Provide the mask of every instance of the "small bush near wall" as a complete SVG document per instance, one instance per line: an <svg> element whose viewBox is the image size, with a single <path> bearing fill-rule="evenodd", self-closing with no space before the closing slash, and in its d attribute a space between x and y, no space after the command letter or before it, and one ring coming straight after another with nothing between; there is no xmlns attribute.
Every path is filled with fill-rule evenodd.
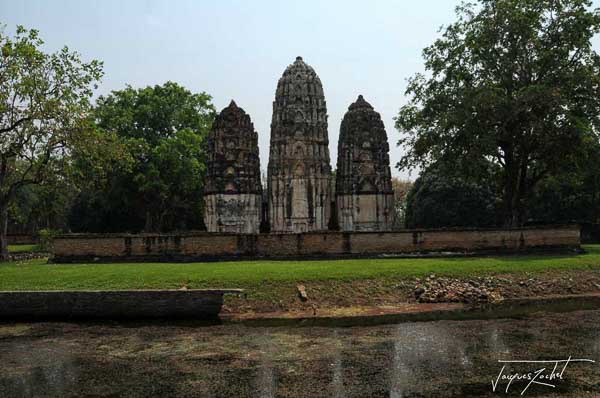
<svg viewBox="0 0 600 398"><path fill-rule="evenodd" d="M56 230L50 229L43 229L38 232L39 238L39 247L41 251L51 251L54 237L60 233L61 232Z"/></svg>

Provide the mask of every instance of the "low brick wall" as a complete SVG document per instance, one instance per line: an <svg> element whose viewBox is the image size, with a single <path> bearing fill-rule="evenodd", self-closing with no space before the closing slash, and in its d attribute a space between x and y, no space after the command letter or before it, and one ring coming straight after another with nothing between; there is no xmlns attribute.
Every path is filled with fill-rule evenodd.
<svg viewBox="0 0 600 398"><path fill-rule="evenodd" d="M580 246L580 228L575 225L527 228L505 230L482 229L478 230L410 230L398 232L363 232L349 233L335 232L292 234L261 234L257 235L205 233L165 234L71 234L58 236L54 241L53 262L104 261L203 261L223 259L250 258L354 257L425 252L437 252L454 251L471 253L482 252L514 252L576 248Z"/></svg>
<svg viewBox="0 0 600 398"><path fill-rule="evenodd" d="M37 291L15 292L0 292L0 319L6 320L15 319L32 319L36 320L57 319L84 319L101 318L105 319L160 318L175 318L198 319L214 318L218 316L222 305L224 293L240 293L241 290L143 290L121 291Z"/></svg>

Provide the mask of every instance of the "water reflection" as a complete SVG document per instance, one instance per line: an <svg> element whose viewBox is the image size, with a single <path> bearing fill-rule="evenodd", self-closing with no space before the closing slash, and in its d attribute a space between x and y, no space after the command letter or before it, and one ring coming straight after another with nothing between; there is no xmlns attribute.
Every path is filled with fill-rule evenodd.
<svg viewBox="0 0 600 398"><path fill-rule="evenodd" d="M472 364L466 349L466 344L461 335L455 333L449 329L447 323L437 322L415 324L403 324L395 327L393 346L393 357L390 378L390 397L418 396L426 394L428 381L433 376L466 371Z"/></svg>
<svg viewBox="0 0 600 398"><path fill-rule="evenodd" d="M531 359L578 356L600 360L600 311L586 311L517 320L423 322L371 327L333 328L251 328L240 326L195 327L172 325L148 325L139 327L74 324L31 324L28 332L13 333L15 326L0 325L0 397L13 397L102 395L123 396L276 397L425 397L436 396L445 397L492 396L490 381L498 374L498 359ZM573 366L569 371L569 383L555 395L575 397L600 395L600 367ZM531 396L544 396L549 391L531 390Z"/></svg>
<svg viewBox="0 0 600 398"><path fill-rule="evenodd" d="M342 349L339 344L334 350L334 361L332 365L333 369L332 383L333 397L337 398L341 398L345 397L345 392L343 379L342 356ZM338 330L333 330L333 339L336 341L340 341L340 343L343 343L343 339L339 339Z"/></svg>
<svg viewBox="0 0 600 398"><path fill-rule="evenodd" d="M17 344L0 352L0 357L5 366L11 366L14 370L26 367L31 369L20 377L8 378L1 378L0 392L9 391L8 395L0 393L2 397L14 396L27 397L36 397L59 396L77 381L79 372L73 356L68 350L61 346L49 347L38 350L30 350L26 344Z"/></svg>
<svg viewBox="0 0 600 398"><path fill-rule="evenodd" d="M257 384L257 395L261 398L274 398L274 386L273 359L276 348L274 342L269 333L265 330L263 335L257 337L258 343L261 353L261 358L256 382Z"/></svg>

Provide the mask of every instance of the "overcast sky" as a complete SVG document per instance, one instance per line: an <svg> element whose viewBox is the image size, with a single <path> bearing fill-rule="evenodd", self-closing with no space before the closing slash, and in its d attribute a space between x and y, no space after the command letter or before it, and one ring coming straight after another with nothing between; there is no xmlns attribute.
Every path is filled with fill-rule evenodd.
<svg viewBox="0 0 600 398"><path fill-rule="evenodd" d="M361 94L381 113L388 134L393 175L409 177L408 173L398 171L394 166L403 153L396 145L399 135L393 125L393 118L405 101L406 78L424 70L420 51L439 36L439 26L452 22L458 0L379 0L304 0L300 1L254 0L191 0L185 1L131 0L71 1L61 0L0 0L0 20L11 34L17 24L40 30L48 51L55 51L65 45L81 53L86 60L97 59L104 61L105 76L98 92L102 94L121 89L127 84L138 87L174 81L194 92L208 92L219 112L232 99L250 115L258 133L262 168L267 167L271 114L277 81L287 66L299 55L316 70L323 84L328 108L331 163L335 167L340 122L349 105Z"/></svg>

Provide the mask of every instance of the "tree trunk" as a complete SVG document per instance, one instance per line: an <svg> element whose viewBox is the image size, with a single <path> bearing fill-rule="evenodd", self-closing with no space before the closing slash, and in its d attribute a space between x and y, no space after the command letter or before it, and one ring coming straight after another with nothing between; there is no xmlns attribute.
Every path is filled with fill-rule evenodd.
<svg viewBox="0 0 600 398"><path fill-rule="evenodd" d="M507 162L505 170L503 206L504 208L504 228L516 228L521 226L522 222L522 197L523 193L522 188L523 186L522 181L526 176L521 175L522 169L518 167L516 162Z"/></svg>
<svg viewBox="0 0 600 398"><path fill-rule="evenodd" d="M144 232L151 233L149 232L154 232L153 230L154 228L153 215L151 211L147 209L145 219L145 223Z"/></svg>
<svg viewBox="0 0 600 398"><path fill-rule="evenodd" d="M505 193L503 201L504 201L504 215L503 219L504 219L503 223L504 227L509 229L512 228L517 227L518 221L518 217L515 209L513 203L513 194L509 193Z"/></svg>
<svg viewBox="0 0 600 398"><path fill-rule="evenodd" d="M0 261L7 261L9 257L8 250L7 230L8 224L8 203L0 203Z"/></svg>

